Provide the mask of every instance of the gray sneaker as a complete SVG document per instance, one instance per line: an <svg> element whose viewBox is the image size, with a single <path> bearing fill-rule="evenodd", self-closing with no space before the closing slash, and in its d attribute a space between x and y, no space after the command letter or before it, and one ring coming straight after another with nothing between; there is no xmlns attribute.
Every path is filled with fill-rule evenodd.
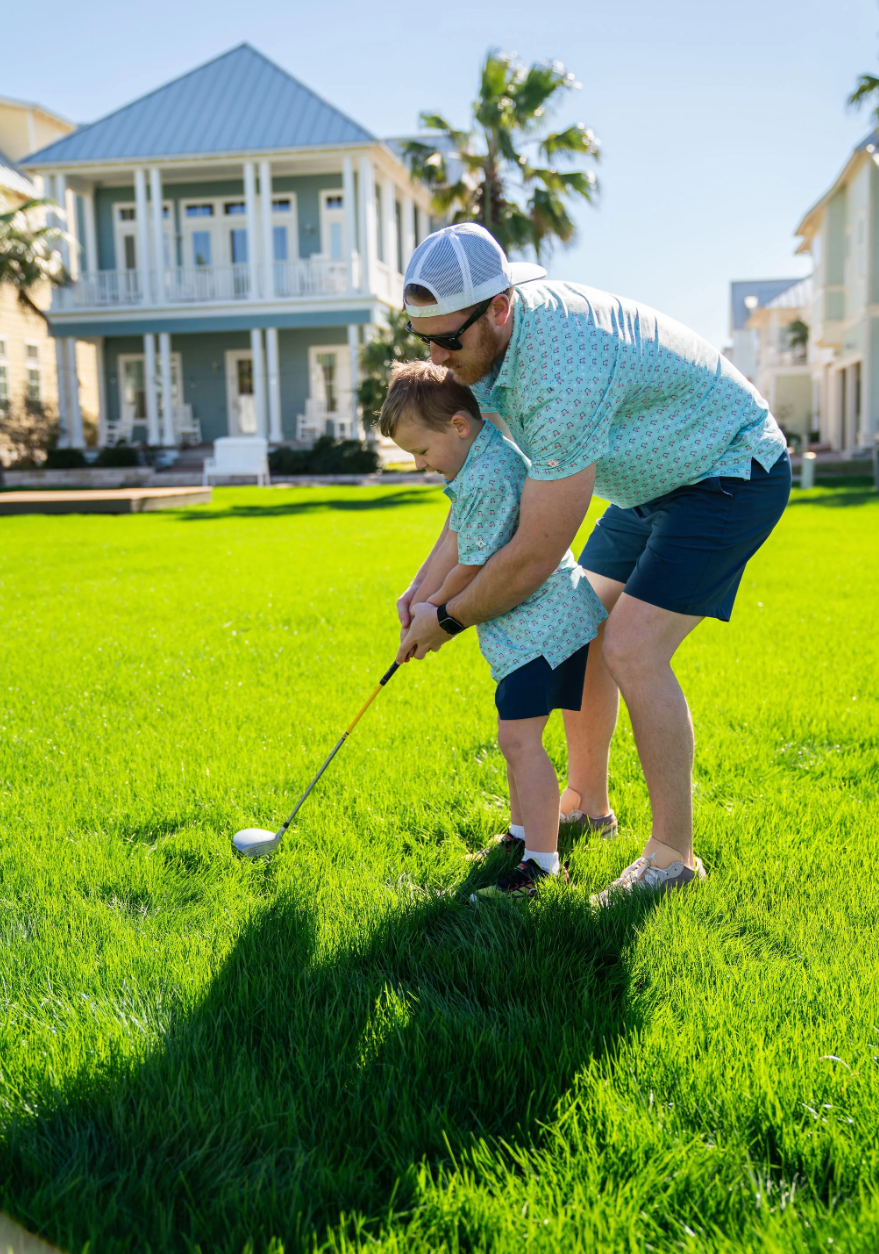
<svg viewBox="0 0 879 1254"><path fill-rule="evenodd" d="M701 859L695 858L695 869L691 870L682 862L673 862L666 868L657 867L652 856L642 856L629 865L608 888L590 898L593 906L606 906L614 899L635 892L653 893L659 896L688 885L694 880L705 880L706 874Z"/></svg>
<svg viewBox="0 0 879 1254"><path fill-rule="evenodd" d="M613 811L602 817L591 817L584 811L575 809L567 813L561 813L559 817L560 832L568 832L572 835L577 835L585 833L599 835L606 840L613 840L618 835L618 819Z"/></svg>

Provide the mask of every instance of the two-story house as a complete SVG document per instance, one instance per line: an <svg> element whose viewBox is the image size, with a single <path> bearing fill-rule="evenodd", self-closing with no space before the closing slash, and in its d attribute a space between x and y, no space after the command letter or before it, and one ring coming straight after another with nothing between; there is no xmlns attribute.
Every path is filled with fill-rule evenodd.
<svg viewBox="0 0 879 1254"><path fill-rule="evenodd" d="M111 434L166 447L229 435L265 434L273 443L355 433L358 421L354 396L360 347L390 307L402 304L402 274L412 250L430 230L430 195L390 147L323 100L246 43L98 121L34 153L21 164L41 177L59 205L68 204L69 259L76 282L55 296L50 314L54 333L63 340L86 338L95 344L99 362L101 443ZM77 390L71 378L64 400L72 444L83 443Z"/></svg>
<svg viewBox="0 0 879 1254"><path fill-rule="evenodd" d="M811 316L812 280L809 276L791 285L765 304L754 308L746 324L757 336L757 364L754 382L782 429L790 436L796 436L801 443L807 443L815 430L817 409L812 376L818 350L810 343L809 320Z"/></svg>
<svg viewBox="0 0 879 1254"><path fill-rule="evenodd" d="M835 182L806 214L795 231L803 239L798 251L811 254L814 266L810 321L812 344L822 352L816 356L813 373L822 439L838 449L851 450L872 442L879 431L879 129L857 146Z"/></svg>
<svg viewBox="0 0 879 1254"><path fill-rule="evenodd" d="M58 376L63 380L68 371L75 370L82 399L82 411L87 428L93 424L97 414L97 387L95 354L91 344L53 341L43 318L21 305L12 284L0 284L0 414L13 409L56 415L58 404ZM32 102L0 98L0 211L8 212L44 195L41 178L30 179L19 167L18 162L38 145L49 144L72 132L75 125L48 109ZM38 285L29 293L37 308L46 309L51 299L47 285ZM43 210L37 208L28 214L32 228L44 224ZM4 460L10 450L0 447Z"/></svg>

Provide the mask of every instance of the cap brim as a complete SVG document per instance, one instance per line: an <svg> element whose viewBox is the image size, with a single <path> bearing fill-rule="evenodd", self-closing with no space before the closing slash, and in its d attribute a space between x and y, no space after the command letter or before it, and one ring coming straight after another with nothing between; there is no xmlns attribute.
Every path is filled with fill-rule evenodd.
<svg viewBox="0 0 879 1254"><path fill-rule="evenodd" d="M507 262L512 282L514 286L546 277L547 271L541 266L533 263L521 262Z"/></svg>

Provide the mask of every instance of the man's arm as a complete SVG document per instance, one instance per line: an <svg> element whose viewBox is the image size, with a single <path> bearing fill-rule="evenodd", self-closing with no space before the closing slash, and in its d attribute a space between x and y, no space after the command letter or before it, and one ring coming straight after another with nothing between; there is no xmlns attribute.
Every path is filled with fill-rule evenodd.
<svg viewBox="0 0 879 1254"><path fill-rule="evenodd" d="M594 465L560 481L526 480L521 499L518 530L512 540L492 556L469 586L447 603L447 612L467 626L497 617L518 605L546 581L572 543L589 507L595 480L595 469ZM441 647L450 637L439 627L434 613L425 606L415 616L401 647L401 653L418 649L418 656Z"/></svg>

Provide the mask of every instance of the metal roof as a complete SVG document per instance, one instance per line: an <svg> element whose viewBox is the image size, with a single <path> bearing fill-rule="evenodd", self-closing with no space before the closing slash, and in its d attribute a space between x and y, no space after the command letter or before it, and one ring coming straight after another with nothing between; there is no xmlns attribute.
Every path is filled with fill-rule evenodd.
<svg viewBox="0 0 879 1254"><path fill-rule="evenodd" d="M766 307L770 309L793 309L810 306L812 298L812 278L809 276L788 288L773 300L769 301Z"/></svg>
<svg viewBox="0 0 879 1254"><path fill-rule="evenodd" d="M798 278L745 281L734 281L730 284L731 306L731 330L743 330L752 312L745 304L745 297L756 296L758 301L757 309L763 307L789 288L800 282Z"/></svg>
<svg viewBox="0 0 879 1254"><path fill-rule="evenodd" d="M299 148L307 146L374 142L373 136L245 42L211 61L92 124L83 127L26 158L20 164L31 168L122 160Z"/></svg>

